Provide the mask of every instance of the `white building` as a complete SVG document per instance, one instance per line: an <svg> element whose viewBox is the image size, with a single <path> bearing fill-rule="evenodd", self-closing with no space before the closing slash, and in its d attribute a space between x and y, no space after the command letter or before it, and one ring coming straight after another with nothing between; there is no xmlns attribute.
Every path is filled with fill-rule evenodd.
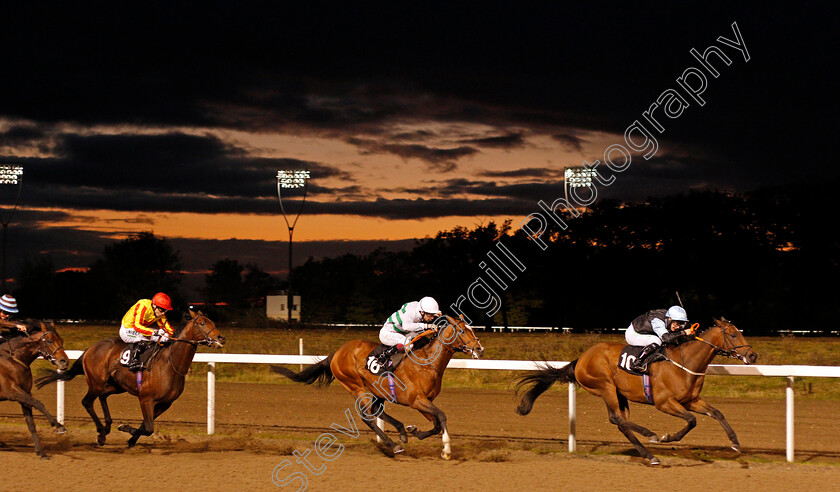
<svg viewBox="0 0 840 492"><path fill-rule="evenodd" d="M288 299L288 295L284 294L272 295L266 296L266 314L267 318L271 319L288 320L289 316L287 303ZM293 320L300 320L300 315L301 299L299 295L292 295L292 314L291 316Z"/></svg>

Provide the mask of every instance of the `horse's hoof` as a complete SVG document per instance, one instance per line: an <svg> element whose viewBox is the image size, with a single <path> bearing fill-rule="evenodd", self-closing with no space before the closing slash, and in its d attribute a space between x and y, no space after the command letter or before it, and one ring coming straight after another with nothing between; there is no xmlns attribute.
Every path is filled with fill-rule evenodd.
<svg viewBox="0 0 840 492"><path fill-rule="evenodd" d="M730 448L739 453L741 453L741 449L739 444L733 444Z"/></svg>
<svg viewBox="0 0 840 492"><path fill-rule="evenodd" d="M106 437L103 435L99 435L97 438L97 445L100 446L104 446L106 442Z"/></svg>
<svg viewBox="0 0 840 492"><path fill-rule="evenodd" d="M658 443L660 442L660 438L659 437L654 435L649 437L649 442L652 443Z"/></svg>
<svg viewBox="0 0 840 492"><path fill-rule="evenodd" d="M406 431L411 433L414 434L417 430L416 426L412 425L406 426Z"/></svg>
<svg viewBox="0 0 840 492"><path fill-rule="evenodd" d="M451 460L451 455L450 453L442 452L441 455L442 459L447 460Z"/></svg>
<svg viewBox="0 0 840 492"><path fill-rule="evenodd" d="M661 462L657 457L653 456L650 458L649 459L649 465L660 465L661 463Z"/></svg>
<svg viewBox="0 0 840 492"><path fill-rule="evenodd" d="M408 438L406 434L405 433L401 433L399 437L399 439L402 443L406 443L408 442Z"/></svg>
<svg viewBox="0 0 840 492"><path fill-rule="evenodd" d="M56 429L56 433L61 434L63 434L67 432L66 428L62 425L59 425Z"/></svg>
<svg viewBox="0 0 840 492"><path fill-rule="evenodd" d="M44 454L40 455L40 457L42 460L48 460L51 458L48 455Z"/></svg>
<svg viewBox="0 0 840 492"><path fill-rule="evenodd" d="M404 452L404 448L400 445L398 445L394 447L393 450L394 455L396 455Z"/></svg>
<svg viewBox="0 0 840 492"><path fill-rule="evenodd" d="M120 424L117 429L120 431L128 433L132 433L133 432L133 428L127 424Z"/></svg>

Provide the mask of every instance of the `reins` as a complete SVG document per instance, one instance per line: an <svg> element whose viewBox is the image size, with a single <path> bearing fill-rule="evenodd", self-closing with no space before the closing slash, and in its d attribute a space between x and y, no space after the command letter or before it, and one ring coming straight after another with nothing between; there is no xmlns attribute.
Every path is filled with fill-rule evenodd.
<svg viewBox="0 0 840 492"><path fill-rule="evenodd" d="M740 359L744 358L738 352L738 348L751 347L749 344L745 345L736 346L730 343L726 336L726 329L733 326L728 320L725 327L718 325L714 326L721 330L721 336L728 348L719 346L699 336L694 335L692 339L705 343L714 349L716 355L726 356L731 358ZM701 373L693 371L671 359L666 357L668 361L677 367L693 375L700 376L704 376L705 372ZM680 352L682 359L682 351L681 347L678 347Z"/></svg>
<svg viewBox="0 0 840 492"><path fill-rule="evenodd" d="M203 339L198 341L186 339L175 338L169 339L169 341L186 343L196 347L203 344L211 345L211 338L200 327L196 325L197 320L202 317L209 319L206 315L200 314L192 319L188 324L188 326L191 322L203 337ZM189 368L183 374L178 371L172 359L172 350L168 350L168 361L174 372L180 376L184 377L189 373ZM185 325L184 330L187 329Z"/></svg>

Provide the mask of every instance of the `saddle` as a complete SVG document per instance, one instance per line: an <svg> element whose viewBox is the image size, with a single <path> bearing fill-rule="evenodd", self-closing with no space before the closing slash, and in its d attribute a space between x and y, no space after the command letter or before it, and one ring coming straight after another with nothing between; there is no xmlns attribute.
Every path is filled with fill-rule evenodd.
<svg viewBox="0 0 840 492"><path fill-rule="evenodd" d="M628 373L634 375L641 376L645 374L631 369L632 362L636 360L644 349L644 346L625 345L619 356L618 363L618 367ZM650 356L648 363L648 372L652 364L666 359L664 345L660 345Z"/></svg>
<svg viewBox="0 0 840 492"><path fill-rule="evenodd" d="M382 344L378 344L369 354L366 359L366 367L372 374L377 375L386 372L393 372L405 357L405 352L396 352L396 348ZM394 352L388 356L383 364L380 359L385 355L386 352Z"/></svg>
<svg viewBox="0 0 840 492"><path fill-rule="evenodd" d="M366 358L366 368L373 374L378 375L385 372L393 372L405 358L405 353L401 352L396 352L396 348L382 344L378 344ZM429 330L418 335L412 339L413 350L417 350L428 344L437 336L436 332ZM382 363L381 359L387 351L392 351L391 355Z"/></svg>
<svg viewBox="0 0 840 492"><path fill-rule="evenodd" d="M148 369L150 365L150 361L154 355L158 352L159 348L158 344L147 344L146 348L139 355L139 361L143 370ZM128 367L131 360L131 354L132 344L127 344L125 349L121 352L119 360L121 366Z"/></svg>

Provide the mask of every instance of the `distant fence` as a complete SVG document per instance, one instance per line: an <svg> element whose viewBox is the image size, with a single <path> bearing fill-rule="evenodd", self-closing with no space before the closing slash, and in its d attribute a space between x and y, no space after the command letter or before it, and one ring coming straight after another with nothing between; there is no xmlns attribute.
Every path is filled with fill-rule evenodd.
<svg viewBox="0 0 840 492"><path fill-rule="evenodd" d="M786 393L786 457L789 462L794 461L794 377L840 377L840 366L773 365L709 365L706 375L781 377L787 378ZM327 357L319 355L232 354L227 353L196 353L193 363L208 363L207 384L207 434L215 434L215 401L216 397L215 372L217 363L276 364L314 364ZM452 359L446 367L452 369L500 370L537 370L536 362L523 360ZM570 383L568 388L569 406L569 452L576 451L576 388L574 383ZM56 416L59 422L64 422L65 408L65 390L63 381L58 381L57 394ZM79 350L67 350L68 358L77 359L83 352ZM548 361L549 366L560 367L566 365L568 361Z"/></svg>

